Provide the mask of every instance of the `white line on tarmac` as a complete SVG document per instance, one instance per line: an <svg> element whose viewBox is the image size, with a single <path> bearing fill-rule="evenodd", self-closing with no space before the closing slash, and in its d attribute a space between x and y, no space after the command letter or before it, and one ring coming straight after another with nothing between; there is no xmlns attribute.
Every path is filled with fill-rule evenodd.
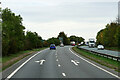
<svg viewBox="0 0 120 80"><path fill-rule="evenodd" d="M61 74L65 77L66 77L66 74L64 73Z"/></svg>
<svg viewBox="0 0 120 80"><path fill-rule="evenodd" d="M57 52L55 55L57 56Z"/></svg>
<svg viewBox="0 0 120 80"><path fill-rule="evenodd" d="M70 51L79 58L83 60L92 65L105 72L119 79L120 79L120 77L104 69L98 66L87 60L79 56L73 52L72 52L70 48L69 49Z"/></svg>
<svg viewBox="0 0 120 80"><path fill-rule="evenodd" d="M58 59L55 60L58 61Z"/></svg>
<svg viewBox="0 0 120 80"><path fill-rule="evenodd" d="M44 50L43 50L35 54L28 59L21 65L8 76L5 80L8 80L18 71L27 63L34 57L43 51L48 50L46 49Z"/></svg>
<svg viewBox="0 0 120 80"><path fill-rule="evenodd" d="M73 60L70 61L75 65L78 66L78 64Z"/></svg>
<svg viewBox="0 0 120 80"><path fill-rule="evenodd" d="M56 57L57 59L57 56Z"/></svg>
<svg viewBox="0 0 120 80"><path fill-rule="evenodd" d="M40 60L40 65L43 65L43 62L46 60Z"/></svg>
<svg viewBox="0 0 120 80"><path fill-rule="evenodd" d="M59 67L62 65L58 64L58 68Z"/></svg>

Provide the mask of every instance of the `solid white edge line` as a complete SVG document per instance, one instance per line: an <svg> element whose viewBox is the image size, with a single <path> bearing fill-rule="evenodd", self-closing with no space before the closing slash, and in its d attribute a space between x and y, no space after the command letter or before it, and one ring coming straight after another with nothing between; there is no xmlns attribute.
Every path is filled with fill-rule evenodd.
<svg viewBox="0 0 120 80"><path fill-rule="evenodd" d="M61 74L65 77L66 77L66 74L64 73Z"/></svg>
<svg viewBox="0 0 120 80"><path fill-rule="evenodd" d="M72 52L70 48L68 49L75 55L81 59L94 66L101 70L102 70L107 73L115 77L120 79L120 77L104 69L96 65L91 62L90 62L87 60L79 56L73 52Z"/></svg>
<svg viewBox="0 0 120 80"><path fill-rule="evenodd" d="M8 76L5 80L8 80L9 79L18 71L28 62L34 57L43 51L45 51L43 50L41 51L39 51L39 52L32 56L28 59L21 65ZM48 49L44 49L46 50Z"/></svg>

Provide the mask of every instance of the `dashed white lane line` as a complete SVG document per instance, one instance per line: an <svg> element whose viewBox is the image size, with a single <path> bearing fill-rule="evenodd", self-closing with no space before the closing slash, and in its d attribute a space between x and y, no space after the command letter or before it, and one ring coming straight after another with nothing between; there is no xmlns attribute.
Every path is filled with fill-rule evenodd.
<svg viewBox="0 0 120 80"><path fill-rule="evenodd" d="M57 57L57 50L55 54Z"/></svg>
<svg viewBox="0 0 120 80"><path fill-rule="evenodd" d="M57 56L56 57L57 59Z"/></svg>
<svg viewBox="0 0 120 80"><path fill-rule="evenodd" d="M55 60L58 61L58 59Z"/></svg>
<svg viewBox="0 0 120 80"><path fill-rule="evenodd" d="M59 67L62 65L58 64L58 68Z"/></svg>
<svg viewBox="0 0 120 80"><path fill-rule="evenodd" d="M64 73L61 74L65 77L66 77L66 74Z"/></svg>
<svg viewBox="0 0 120 80"><path fill-rule="evenodd" d="M105 72L119 79L120 79L120 77L104 69L98 66L87 60L79 56L73 52L72 52L70 48L69 49L74 55L83 60L92 65Z"/></svg>

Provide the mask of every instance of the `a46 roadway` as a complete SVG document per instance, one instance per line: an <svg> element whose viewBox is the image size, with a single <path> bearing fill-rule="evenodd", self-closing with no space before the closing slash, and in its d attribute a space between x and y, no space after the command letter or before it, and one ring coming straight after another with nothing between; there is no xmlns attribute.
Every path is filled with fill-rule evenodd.
<svg viewBox="0 0 120 80"><path fill-rule="evenodd" d="M93 63L88 60L87 60L74 52L72 50L70 46L67 46L63 47L57 47L57 49L55 50L46 49L42 51L41 51L30 58L26 61L14 71L7 77L10 78L120 78L117 75Z"/></svg>

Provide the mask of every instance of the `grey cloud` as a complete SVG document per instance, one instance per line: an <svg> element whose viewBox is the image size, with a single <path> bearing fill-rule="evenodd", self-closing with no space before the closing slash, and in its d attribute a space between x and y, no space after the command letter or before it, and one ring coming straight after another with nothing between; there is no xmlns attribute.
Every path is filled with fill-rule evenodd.
<svg viewBox="0 0 120 80"><path fill-rule="evenodd" d="M73 22L82 23L86 24L87 27L85 27L86 29L79 28L80 24L73 29L72 30L66 29L70 26L69 23L65 23L69 25L61 25L63 26L67 26L67 28L63 28L60 30L65 30L67 32L65 33L71 34L71 31L76 34L80 34L83 36L91 36L87 33L90 33L91 31L91 35L94 35L95 35L98 30L94 29L92 29L92 26L96 27L100 27L98 28L101 29L101 25L102 23L102 28L104 27L103 24L105 24L109 23L110 20L114 20L116 18L117 14L117 0L114 0L115 2L112 2L113 0L107 0L104 2L105 0L92 0L93 2L89 2L91 0L84 0L84 1L88 1L86 2L82 2L83 0L20 0L4 0L3 3L4 8L7 7L8 7L14 12L21 15L22 16L24 21L23 20L24 24L29 25L25 27L27 28L27 29L38 32L41 35L46 38L47 38L52 35L53 37L54 33L53 36L51 31L51 35L45 34L43 33L47 32L43 30L45 29L40 29L39 26L34 28L34 24L32 25L29 24L34 22L36 23L35 27L38 24L47 23L58 21ZM94 23L98 25L87 25L87 23ZM55 26L57 24L51 24L51 26ZM45 26L47 28L51 27L48 25L49 26ZM56 30L57 33L59 30ZM46 24L42 25L44 26ZM95 2L93 1L97 1ZM53 30L55 30L54 28ZM102 2L99 2L100 1ZM82 30L79 30L80 29ZM82 33L84 34L81 34Z"/></svg>

